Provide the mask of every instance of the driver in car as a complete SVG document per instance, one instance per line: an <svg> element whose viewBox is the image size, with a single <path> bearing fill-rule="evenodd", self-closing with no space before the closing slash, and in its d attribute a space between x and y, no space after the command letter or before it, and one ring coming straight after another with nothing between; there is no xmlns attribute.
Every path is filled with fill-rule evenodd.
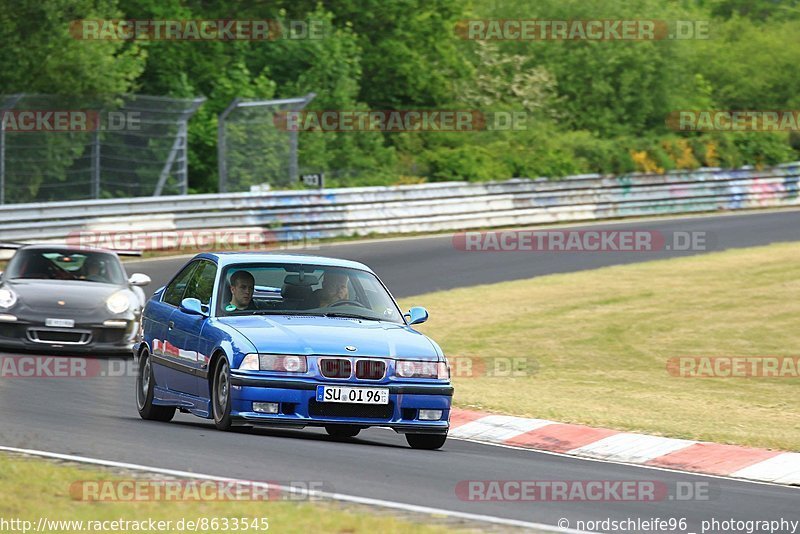
<svg viewBox="0 0 800 534"><path fill-rule="evenodd" d="M241 270L234 272L230 279L231 299L231 303L225 307L225 311L257 310L258 308L252 299L254 290L255 283L254 276L249 272L245 270Z"/></svg>
<svg viewBox="0 0 800 534"><path fill-rule="evenodd" d="M348 279L347 275L341 272L333 271L327 271L322 282L322 287L315 294L319 300L319 307L325 307L340 301L349 299Z"/></svg>
<svg viewBox="0 0 800 534"><path fill-rule="evenodd" d="M88 256L85 261L83 267L85 274L82 278L89 281L104 282L108 282L102 272L103 268L103 262L95 256Z"/></svg>

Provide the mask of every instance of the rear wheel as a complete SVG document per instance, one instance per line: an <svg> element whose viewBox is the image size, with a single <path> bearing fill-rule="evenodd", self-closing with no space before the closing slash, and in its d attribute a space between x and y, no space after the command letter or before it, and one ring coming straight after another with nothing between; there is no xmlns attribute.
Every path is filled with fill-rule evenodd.
<svg viewBox="0 0 800 534"><path fill-rule="evenodd" d="M361 429L357 427L350 425L326 425L325 428L326 432L331 436L335 438L350 438L354 437L358 435Z"/></svg>
<svg viewBox="0 0 800 534"><path fill-rule="evenodd" d="M139 360L139 366L136 381L136 393L137 407L139 414L142 419L166 422L170 421L174 416L175 412L175 407L154 405L153 402L155 382L149 353L146 349L142 351Z"/></svg>
<svg viewBox="0 0 800 534"><path fill-rule="evenodd" d="M215 426L220 430L228 430L232 427L231 408L230 385L230 372L227 360L224 356L217 364L212 387L212 407Z"/></svg>
<svg viewBox="0 0 800 534"><path fill-rule="evenodd" d="M408 443L412 448L416 449L433 450L441 448L444 444L447 438L447 433L443 434L406 434L405 436Z"/></svg>

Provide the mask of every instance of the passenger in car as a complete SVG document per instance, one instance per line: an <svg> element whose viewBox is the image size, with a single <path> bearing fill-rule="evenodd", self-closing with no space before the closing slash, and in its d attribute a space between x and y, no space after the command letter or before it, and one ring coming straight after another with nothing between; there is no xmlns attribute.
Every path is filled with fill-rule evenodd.
<svg viewBox="0 0 800 534"><path fill-rule="evenodd" d="M325 307L340 301L349 300L348 276L343 273L335 271L326 272L323 280L321 289L317 290L315 293L319 300L319 307Z"/></svg>
<svg viewBox="0 0 800 534"><path fill-rule="evenodd" d="M103 274L103 268L104 266L102 260L93 255L89 255L86 259L83 267L85 274L82 278L89 281L104 282L108 282L107 278Z"/></svg>

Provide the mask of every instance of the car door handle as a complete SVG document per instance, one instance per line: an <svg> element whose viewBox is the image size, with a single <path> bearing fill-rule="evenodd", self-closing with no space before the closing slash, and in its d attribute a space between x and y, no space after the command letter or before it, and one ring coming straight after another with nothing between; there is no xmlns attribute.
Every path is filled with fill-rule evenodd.
<svg viewBox="0 0 800 534"><path fill-rule="evenodd" d="M168 329L170 329L170 330L174 328L174 321L169 321L168 324Z"/></svg>

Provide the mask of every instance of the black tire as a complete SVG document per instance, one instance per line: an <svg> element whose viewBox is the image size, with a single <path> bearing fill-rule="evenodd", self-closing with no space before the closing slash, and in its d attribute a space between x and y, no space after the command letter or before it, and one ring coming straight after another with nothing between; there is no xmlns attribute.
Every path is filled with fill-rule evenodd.
<svg viewBox="0 0 800 534"><path fill-rule="evenodd" d="M331 437L338 438L351 438L356 436L361 432L361 428L355 426L349 425L328 425L324 427L326 431Z"/></svg>
<svg viewBox="0 0 800 534"><path fill-rule="evenodd" d="M165 422L171 421L174 416L176 411L175 407L154 405L153 402L155 381L151 365L150 356L146 348L140 355L136 381L136 393L137 409L141 419Z"/></svg>
<svg viewBox="0 0 800 534"><path fill-rule="evenodd" d="M217 429L225 431L230 430L232 425L231 410L230 385L230 374L229 365L226 358L223 355L216 366L212 386L211 397L214 422Z"/></svg>
<svg viewBox="0 0 800 534"><path fill-rule="evenodd" d="M441 448L444 444L447 438L447 434L406 434L405 436L408 443L413 449L434 450Z"/></svg>

